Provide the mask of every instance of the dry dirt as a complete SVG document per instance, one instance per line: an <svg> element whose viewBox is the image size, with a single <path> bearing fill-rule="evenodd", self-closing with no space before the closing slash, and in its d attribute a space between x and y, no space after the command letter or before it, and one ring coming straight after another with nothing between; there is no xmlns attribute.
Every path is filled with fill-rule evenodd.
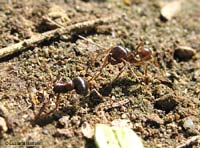
<svg viewBox="0 0 200 148"><path fill-rule="evenodd" d="M0 125L0 133L1 147L18 144L23 145L23 142L33 142L39 147L95 148L94 141L83 136L82 129L87 122L93 129L95 124L100 123L111 124L112 120L123 119L131 123L131 127L143 140L145 148L166 148L179 146L194 136L198 136L200 132L200 41L200 3L195 0L188 0L183 4L180 12L171 21L164 21L160 16L160 10L162 5L169 1L154 0L150 1L146 0L132 0L130 5L125 4L123 0L86 0L44 1L41 0L33 1L24 0L20 1L0 1L0 48L6 47L24 40L38 34L58 28L97 18L104 18L108 16L122 16L119 20L96 26L89 30L81 30L79 34L62 35L35 45L23 51L1 59L0 68L0 115L2 118ZM52 89L53 84L61 78L70 80L77 76L81 76L87 79L92 76L99 70L105 56L105 54L100 55L95 62L93 62L94 56L102 49L82 39L78 38L78 35L82 35L100 45L109 48L116 45L120 45L134 51L142 38L145 42L145 46L153 50L154 58L157 63L148 62L148 70L149 84L144 84L144 65L128 68L120 77L110 85L109 84L116 76L122 65L108 65L96 80L91 82L90 89L95 88L105 97L102 99L92 92L86 96L77 95L74 91L60 96L62 101L58 109L52 114L45 118L34 121L35 114L37 114L45 101L49 101L50 104L46 107L45 112L51 109L55 106L56 96ZM180 46L192 47L195 51L195 55L188 58L186 54L179 56L173 53ZM200 143L196 141L187 147L200 147ZM189 121L193 124L187 129L185 123ZM6 125L3 125L3 121L6 121Z"/></svg>

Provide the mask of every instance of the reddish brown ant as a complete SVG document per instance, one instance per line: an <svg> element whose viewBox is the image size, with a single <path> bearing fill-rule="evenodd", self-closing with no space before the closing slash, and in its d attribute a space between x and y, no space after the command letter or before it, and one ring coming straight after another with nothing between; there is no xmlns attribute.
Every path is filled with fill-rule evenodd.
<svg viewBox="0 0 200 148"><path fill-rule="evenodd" d="M152 59L152 50L149 49L144 47L144 42L142 41L136 48L136 50L132 51L129 50L129 49L118 46L112 47L103 51L103 52L96 56L95 61L99 55L104 53L108 53L107 54L100 69L100 71L98 75L97 73L91 78L94 79L99 76L102 72L103 68L105 68L108 64L115 65L122 63L124 64L122 68L117 76L113 81L119 78L119 77L122 73L127 65L132 64L135 66L140 66L144 65L145 66L145 70L144 73L145 77L144 80L146 84L148 83L147 68L147 61L151 61L149 60ZM79 35L79 37L98 46L105 49L105 48ZM133 70L132 72L134 73Z"/></svg>

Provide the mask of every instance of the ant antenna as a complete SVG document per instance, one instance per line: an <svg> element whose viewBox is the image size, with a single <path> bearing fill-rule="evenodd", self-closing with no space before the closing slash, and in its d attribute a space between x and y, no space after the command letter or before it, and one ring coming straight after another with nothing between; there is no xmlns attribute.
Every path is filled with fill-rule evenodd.
<svg viewBox="0 0 200 148"><path fill-rule="evenodd" d="M80 35L78 35L78 37L96 46L105 50L101 51L98 53L97 54L93 60L93 65L95 60L96 61L97 58L102 54L108 52L106 51L111 49L107 49L107 48L100 45L91 40L88 39ZM88 72L89 67L87 67L86 72ZM93 79L88 80L90 81Z"/></svg>
<svg viewBox="0 0 200 148"><path fill-rule="evenodd" d="M80 35L78 35L78 37L84 40L86 40L86 41L95 45L98 47L105 49L108 49L98 44L93 41L86 38Z"/></svg>

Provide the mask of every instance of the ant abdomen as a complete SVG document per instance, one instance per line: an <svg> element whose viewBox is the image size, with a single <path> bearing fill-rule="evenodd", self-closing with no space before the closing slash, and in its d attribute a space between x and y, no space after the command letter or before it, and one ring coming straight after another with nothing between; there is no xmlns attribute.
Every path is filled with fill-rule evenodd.
<svg viewBox="0 0 200 148"><path fill-rule="evenodd" d="M86 95L88 92L88 82L83 79L82 77L77 77L73 79L74 89L75 89L77 94L84 95Z"/></svg>
<svg viewBox="0 0 200 148"><path fill-rule="evenodd" d="M128 55L128 51L127 49L120 46L115 46L117 47L113 47L110 52L108 56L108 62L112 64L113 65L115 65L119 63L123 62L123 60L127 60Z"/></svg>

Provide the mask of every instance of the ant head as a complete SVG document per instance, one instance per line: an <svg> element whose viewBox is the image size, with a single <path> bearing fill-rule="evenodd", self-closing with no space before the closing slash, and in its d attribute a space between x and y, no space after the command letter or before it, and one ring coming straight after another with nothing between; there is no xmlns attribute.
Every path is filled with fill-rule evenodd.
<svg viewBox="0 0 200 148"><path fill-rule="evenodd" d="M148 48L141 48L138 52L138 54L142 61L143 60L147 60L151 59L152 55L152 51Z"/></svg>
<svg viewBox="0 0 200 148"><path fill-rule="evenodd" d="M142 61L143 61L151 59L152 55L152 50L148 48L145 48L144 45L144 41L140 41L142 42L137 46L136 51L136 56L137 54Z"/></svg>
<svg viewBox="0 0 200 148"><path fill-rule="evenodd" d="M65 93L74 89L74 85L72 81L68 81L70 82L61 82L55 83L53 87L53 91L56 93Z"/></svg>

